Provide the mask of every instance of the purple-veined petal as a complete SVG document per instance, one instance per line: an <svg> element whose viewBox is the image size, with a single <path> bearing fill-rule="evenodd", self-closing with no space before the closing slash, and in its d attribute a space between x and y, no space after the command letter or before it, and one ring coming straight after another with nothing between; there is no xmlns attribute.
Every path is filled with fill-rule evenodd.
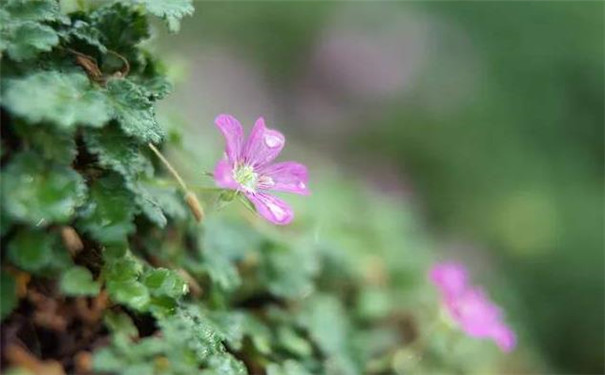
<svg viewBox="0 0 605 375"><path fill-rule="evenodd" d="M307 186L308 180L308 173L306 165L289 161L269 165L259 170L259 189L264 190L270 190L294 193L304 195L311 194Z"/></svg>
<svg viewBox="0 0 605 375"><path fill-rule="evenodd" d="M256 192L258 193L247 193L246 195L256 208L257 212L266 219L275 224L280 225L285 225L290 223L294 216L293 210L291 208L287 203L280 199L269 194L262 193Z"/></svg>
<svg viewBox="0 0 605 375"><path fill-rule="evenodd" d="M285 144L285 138L283 134L278 131L266 128L263 117L262 117L257 120L243 149L241 155L245 162L247 164L257 168L263 167L276 158L283 148Z"/></svg>
<svg viewBox="0 0 605 375"><path fill-rule="evenodd" d="M231 115L221 114L215 118L215 123L223 135L226 141L225 152L228 162L233 166L239 158L242 150L244 137L243 132L243 128L237 119Z"/></svg>
<svg viewBox="0 0 605 375"><path fill-rule="evenodd" d="M233 177L233 168L227 160L223 159L218 162L214 170L214 178L217 185L222 188L228 189L237 190L239 186Z"/></svg>

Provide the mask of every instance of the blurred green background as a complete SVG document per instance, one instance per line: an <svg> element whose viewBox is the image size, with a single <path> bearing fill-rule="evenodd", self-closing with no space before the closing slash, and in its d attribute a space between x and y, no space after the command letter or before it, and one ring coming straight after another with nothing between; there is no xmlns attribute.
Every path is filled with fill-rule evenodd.
<svg viewBox="0 0 605 375"><path fill-rule="evenodd" d="M553 371L564 373L604 373L604 245L603 240L604 2L204 2L198 1L195 16L184 21L179 37L158 35L160 50L171 63L168 67L178 86L162 112L181 117L190 127L184 143L209 156L201 163L210 169L223 143L211 123L218 113L233 113L249 128L257 116L264 116L269 126L285 132L296 159L313 164L330 163L385 195L405 198L421 211L441 243L442 257L465 260L498 295L511 316L523 326L521 348L531 342ZM215 146L208 146L200 139L210 139Z"/></svg>

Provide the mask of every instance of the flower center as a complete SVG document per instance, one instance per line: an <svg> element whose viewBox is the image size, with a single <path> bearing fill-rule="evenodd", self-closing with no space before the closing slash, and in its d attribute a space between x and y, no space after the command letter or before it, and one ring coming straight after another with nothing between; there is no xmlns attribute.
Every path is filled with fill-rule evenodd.
<svg viewBox="0 0 605 375"><path fill-rule="evenodd" d="M250 191L254 191L256 187L258 179L258 175L254 171L253 167L248 165L235 166L233 173L233 176L236 182L246 190Z"/></svg>

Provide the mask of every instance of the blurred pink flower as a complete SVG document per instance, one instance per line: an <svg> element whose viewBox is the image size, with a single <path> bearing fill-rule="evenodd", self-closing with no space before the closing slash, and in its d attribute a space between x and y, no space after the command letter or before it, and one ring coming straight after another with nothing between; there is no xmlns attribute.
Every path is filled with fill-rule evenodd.
<svg viewBox="0 0 605 375"><path fill-rule="evenodd" d="M468 276L467 270L462 264L451 262L447 262L434 265L429 272L429 277L434 284L435 284L442 294L448 298L459 295L464 292L467 286Z"/></svg>
<svg viewBox="0 0 605 375"><path fill-rule="evenodd" d="M488 298L481 288L475 287L469 284L467 269L462 264L450 262L434 264L429 273L429 278L439 290L442 298L442 303L449 315L460 328L470 337L492 339L505 353L513 350L516 344L516 337L514 333L502 320L502 313L499 307Z"/></svg>
<svg viewBox="0 0 605 375"><path fill-rule="evenodd" d="M263 118L257 119L248 139L244 143L244 134L242 126L237 119L232 116L223 114L218 116L215 120L216 125L226 139L225 158L216 165L214 172L214 177L218 186L224 188L242 192L254 205L258 213L271 222L280 225L286 225L292 221L294 214L290 206L282 200L270 194L269 191L279 191L305 195L310 194L307 187L308 175L306 166L295 162L270 163L278 156L285 144L285 136L278 131L266 128Z"/></svg>

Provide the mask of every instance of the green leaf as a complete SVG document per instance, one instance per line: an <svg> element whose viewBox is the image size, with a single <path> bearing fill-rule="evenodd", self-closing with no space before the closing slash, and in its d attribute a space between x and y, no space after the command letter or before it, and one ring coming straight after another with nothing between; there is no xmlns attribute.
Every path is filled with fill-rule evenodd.
<svg viewBox="0 0 605 375"><path fill-rule="evenodd" d="M33 123L48 121L64 129L73 129L77 124L99 127L111 119L111 110L103 93L90 83L86 75L82 73L60 73L56 71L43 71L15 80L8 80L3 102L9 111Z"/></svg>
<svg viewBox="0 0 605 375"><path fill-rule="evenodd" d="M244 259L247 252L256 248L260 241L260 237L248 227L240 222L230 221L212 218L208 218L205 222L204 236L201 242L200 248L203 261L203 265L213 282L222 289L228 291L233 290L241 284L241 280L236 266L236 262Z"/></svg>
<svg viewBox="0 0 605 375"><path fill-rule="evenodd" d="M184 202L183 195L174 187L163 187L155 186L150 183L141 182L140 187L143 190L151 197L151 200L157 204L165 214L174 219L179 220L185 220L190 217L189 212Z"/></svg>
<svg viewBox="0 0 605 375"><path fill-rule="evenodd" d="M241 312L217 311L212 311L207 313L208 318L213 324L216 332L221 338L221 340L226 342L232 349L237 350L241 349L244 332L245 317Z"/></svg>
<svg viewBox="0 0 605 375"><path fill-rule="evenodd" d="M107 280L107 290L112 300L130 307L136 310L144 310L147 306L150 300L149 290L142 283L133 280L127 281L121 281L117 282L112 280Z"/></svg>
<svg viewBox="0 0 605 375"><path fill-rule="evenodd" d="M56 239L54 236L43 231L37 230L21 229L15 236L8 245L8 256L12 263L24 270L32 272L38 271L49 265L53 256L53 247L57 246Z"/></svg>
<svg viewBox="0 0 605 375"><path fill-rule="evenodd" d="M126 242L126 236L134 231L135 227L133 223L134 213L134 205L132 193L125 188L124 180L118 175L114 174L110 174L95 181L90 188L90 200L87 206L82 210L79 225L83 230L87 232L96 239L106 244L117 244Z"/></svg>
<svg viewBox="0 0 605 375"><path fill-rule="evenodd" d="M4 319L17 307L18 303L16 288L16 282L14 278L7 272L2 272L0 275L0 319Z"/></svg>
<svg viewBox="0 0 605 375"><path fill-rule="evenodd" d="M90 15L90 22L93 27L102 33L101 43L108 48L127 57L128 60L134 60L130 58L135 56L133 46L145 39L149 38L149 26L146 18L143 14L123 5L116 1L115 3L99 8Z"/></svg>
<svg viewBox="0 0 605 375"><path fill-rule="evenodd" d="M49 161L54 161L60 164L66 165L70 165L77 154L76 143L72 134L62 131L58 131L48 126L33 126L23 123L15 123L15 132L30 146L36 150L43 158Z"/></svg>
<svg viewBox="0 0 605 375"><path fill-rule="evenodd" d="M307 357L311 355L313 350L311 343L304 338L299 334L291 327L287 326L280 326L277 331L277 336L280 344L284 349L293 354L301 358Z"/></svg>
<svg viewBox="0 0 605 375"><path fill-rule="evenodd" d="M69 296L94 296L98 294L100 289L99 283L93 280L93 277L90 271L86 268L79 266L74 266L63 274L60 281L60 287L63 293Z"/></svg>
<svg viewBox="0 0 605 375"><path fill-rule="evenodd" d="M291 360L287 360L280 364L271 364L267 366L267 375L312 375L303 365L298 362Z"/></svg>
<svg viewBox="0 0 605 375"><path fill-rule="evenodd" d="M317 274L319 267L315 253L312 246L308 246L296 245L288 247L276 244L271 244L262 254L262 261L259 270L260 278L267 286L270 292L276 296L288 298L299 298L312 292L314 288L313 278Z"/></svg>
<svg viewBox="0 0 605 375"><path fill-rule="evenodd" d="M319 295L306 302L300 317L301 324L306 327L311 337L318 345L321 350L327 355L335 355L346 351L347 338L349 326L348 320L344 309L339 300L332 296L326 295Z"/></svg>
<svg viewBox="0 0 605 375"><path fill-rule="evenodd" d="M243 259L249 251L257 248L260 244L261 238L251 227L239 221L215 218L216 217L209 217L205 220L203 244L202 245L205 252L212 253L218 253L227 258L234 261Z"/></svg>
<svg viewBox="0 0 605 375"><path fill-rule="evenodd" d="M137 338L139 334L138 330L129 316L124 313L116 312L110 310L105 313L104 318L104 324L115 334L123 335L130 338Z"/></svg>
<svg viewBox="0 0 605 375"><path fill-rule="evenodd" d="M227 354L220 355L216 355L211 357L208 362L208 368L200 373L203 375L247 375L248 373L244 364L232 356Z"/></svg>
<svg viewBox="0 0 605 375"><path fill-rule="evenodd" d="M120 128L111 125L102 130L90 130L84 133L84 140L89 151L97 156L97 160L98 164L105 168L112 170L122 175L126 183L125 186L134 194L137 207L137 213L141 212L153 223L162 228L167 224L167 220L161 208L154 198L138 180L141 175L152 175L153 169L150 161L144 157L134 139L124 134Z"/></svg>
<svg viewBox="0 0 605 375"><path fill-rule="evenodd" d="M112 170L120 174L128 183L132 183L141 173L149 173L150 163L141 153L138 144L130 137L126 135L117 126L109 125L102 130L90 129L83 133L83 138L89 151L97 156L97 160L98 164L105 168Z"/></svg>
<svg viewBox="0 0 605 375"><path fill-rule="evenodd" d="M143 213L150 221L156 225L161 228L165 227L167 223L167 219L165 215L159 202L149 193L147 189L142 183L137 183L133 186L135 186L136 201L138 209L138 212Z"/></svg>
<svg viewBox="0 0 605 375"><path fill-rule="evenodd" d="M185 347L186 349L194 351L197 363L201 363L213 356L224 351L224 346L220 343L221 337L216 331L214 326L201 312L199 308L195 306L187 305L175 314L168 318L160 320L159 323L167 343L173 348L169 356L178 358Z"/></svg>
<svg viewBox="0 0 605 375"><path fill-rule="evenodd" d="M271 353L272 347L272 334L270 329L262 322L254 316L250 314L245 314L244 319L243 328L245 336L249 337L257 351L262 354L267 355Z"/></svg>
<svg viewBox="0 0 605 375"><path fill-rule="evenodd" d="M49 51L59 43L59 38L54 29L48 26L40 24L36 22L27 21L15 26L8 31L9 35L3 35L3 43L8 54L12 59L19 62L27 59L31 59L41 52Z"/></svg>
<svg viewBox="0 0 605 375"><path fill-rule="evenodd" d="M187 293L188 290L187 285L175 271L162 268L156 268L158 269L153 269L145 273L143 277L143 283L150 291L153 296L164 296L176 299Z"/></svg>
<svg viewBox="0 0 605 375"><path fill-rule="evenodd" d="M44 162L39 156L31 152L24 152L14 157L9 164L3 171L1 186L2 204L10 216L21 221L34 225L40 225L55 222L66 222L73 216L75 209L83 203L86 195L86 187L80 175L69 167Z"/></svg>
<svg viewBox="0 0 605 375"><path fill-rule="evenodd" d="M62 37L68 41L73 42L74 39L82 41L88 44L97 48L103 54L107 53L107 49L100 40L103 38L101 31L89 23L82 20L76 20L72 25L61 34Z"/></svg>
<svg viewBox="0 0 605 375"><path fill-rule="evenodd" d="M123 131L143 143L151 142L156 143L160 142L164 136L164 132L157 122L154 109L151 102L144 93L143 89L127 79L112 79L107 82L108 97L114 112L114 116L118 121Z"/></svg>
<svg viewBox="0 0 605 375"><path fill-rule="evenodd" d="M167 0L163 1L145 0L132 0L136 3L145 6L146 10L150 13L165 20L171 32L178 32L180 28L180 20L185 16L192 15L194 11L194 8L191 0Z"/></svg>
<svg viewBox="0 0 605 375"><path fill-rule="evenodd" d="M61 13L58 2L51 0L4 0L1 7L6 11L15 19L21 21L58 21L64 23L68 21L67 17Z"/></svg>
<svg viewBox="0 0 605 375"><path fill-rule="evenodd" d="M104 276L106 280L117 282L127 282L137 280L139 275L142 273L142 264L138 261L127 251L123 256L114 258L104 252L105 265L104 268Z"/></svg>

